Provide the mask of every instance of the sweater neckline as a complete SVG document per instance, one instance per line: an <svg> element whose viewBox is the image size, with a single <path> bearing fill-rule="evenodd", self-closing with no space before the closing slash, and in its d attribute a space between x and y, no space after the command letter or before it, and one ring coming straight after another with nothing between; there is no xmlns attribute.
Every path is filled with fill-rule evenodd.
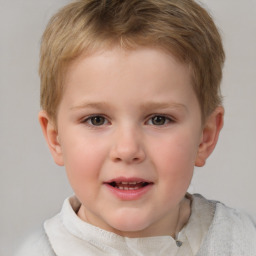
<svg viewBox="0 0 256 256"><path fill-rule="evenodd" d="M146 249L155 251L167 246L173 248L173 252L177 252L178 248L176 244L176 240L170 236L161 236L138 238L133 238L123 237L111 232L101 229L82 220L78 217L76 213L81 205L78 199L74 196L66 199L61 212L61 219L64 226L71 234L79 239L84 240L93 245L105 251L110 251L118 245L121 250L127 248L134 248L142 252ZM212 221L214 211L205 204L206 199L198 195L191 196L192 200L191 209L191 215L187 223L179 233L179 237L178 238L183 244L188 243L193 252L197 252L204 237ZM206 207L208 214L203 211L204 215L200 216L202 207ZM196 227L198 235L194 234Z"/></svg>

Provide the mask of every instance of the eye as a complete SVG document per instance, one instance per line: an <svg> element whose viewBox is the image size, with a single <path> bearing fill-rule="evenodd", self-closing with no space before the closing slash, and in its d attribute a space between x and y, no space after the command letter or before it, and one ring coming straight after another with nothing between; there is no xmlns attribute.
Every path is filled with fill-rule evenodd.
<svg viewBox="0 0 256 256"><path fill-rule="evenodd" d="M165 116L161 115L156 115L152 117L151 117L149 121L148 121L150 125L160 126L165 125L172 121L171 119Z"/></svg>
<svg viewBox="0 0 256 256"><path fill-rule="evenodd" d="M106 124L107 123L107 119L105 117L101 116L92 116L83 121L85 122L89 124L89 125L96 126L101 126Z"/></svg>

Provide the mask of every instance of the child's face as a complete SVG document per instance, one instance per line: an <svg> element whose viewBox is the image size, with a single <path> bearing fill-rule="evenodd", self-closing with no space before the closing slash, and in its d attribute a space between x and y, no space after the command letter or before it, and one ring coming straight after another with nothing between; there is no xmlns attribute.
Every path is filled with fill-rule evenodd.
<svg viewBox="0 0 256 256"><path fill-rule="evenodd" d="M127 51L118 48L114 48L79 59L72 63L66 75L64 94L58 110L57 126L58 126L59 157L55 159L58 164L65 165L70 183L82 205L78 215L90 223L110 231L127 236L132 236L131 232L135 232L137 236L148 236L163 234L167 234L176 219L180 203L186 192L191 180L195 163L197 158L198 147L202 139L202 133L201 114L199 104L191 85L190 74L188 67L160 50L152 48L145 48Z"/></svg>

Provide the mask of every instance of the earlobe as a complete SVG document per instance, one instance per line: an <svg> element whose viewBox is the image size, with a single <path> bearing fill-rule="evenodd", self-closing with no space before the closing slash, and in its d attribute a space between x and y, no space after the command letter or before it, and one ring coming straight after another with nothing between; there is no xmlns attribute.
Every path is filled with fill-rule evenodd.
<svg viewBox="0 0 256 256"><path fill-rule="evenodd" d="M224 111L223 107L219 106L214 111L208 118L205 123L202 133L201 141L199 146L197 155L195 163L195 166L201 167L205 165L206 160L210 155L213 151L216 145L218 140L219 134L223 126L223 121Z"/></svg>
<svg viewBox="0 0 256 256"><path fill-rule="evenodd" d="M39 122L41 126L43 133L53 158L56 164L62 166L64 165L63 159L61 145L58 136L58 132L55 126L52 121L49 117L46 111L42 110L43 111L40 111L38 116Z"/></svg>

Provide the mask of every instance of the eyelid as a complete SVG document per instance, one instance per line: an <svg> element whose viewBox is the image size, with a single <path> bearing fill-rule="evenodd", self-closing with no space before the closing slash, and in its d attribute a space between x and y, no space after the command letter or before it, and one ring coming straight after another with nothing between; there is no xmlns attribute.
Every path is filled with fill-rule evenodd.
<svg viewBox="0 0 256 256"><path fill-rule="evenodd" d="M147 123L155 117L162 117L166 118L167 121L168 119L168 123L162 125L158 125L159 126L165 126L169 124L170 123L172 123L176 121L175 118L169 115L165 114L161 114L155 113L157 114L151 114L147 119L146 123ZM153 124L152 124L149 125L156 126L158 126Z"/></svg>
<svg viewBox="0 0 256 256"><path fill-rule="evenodd" d="M103 114L93 114L91 115L90 115L81 119L81 123L85 124L91 127L100 127L104 126L108 124L110 124L109 118L107 117ZM105 119L106 123L104 121L104 124L100 125L97 126L97 125L90 124L89 121L93 118L95 117L101 117Z"/></svg>
<svg viewBox="0 0 256 256"><path fill-rule="evenodd" d="M108 118L105 114L92 114L82 118L80 122L87 125L91 127L100 127L111 124L110 120L109 116ZM168 122L166 124L160 125L158 126L165 126L169 124L169 123L173 123L177 121L176 120L174 117L167 114L156 113L149 115L146 119L145 124L149 124L150 120L155 117L164 117ZM104 124L100 125L97 126L97 125L90 124L88 121L89 121L94 117L101 117L105 119L105 120ZM156 126L158 125L151 124L149 125Z"/></svg>

